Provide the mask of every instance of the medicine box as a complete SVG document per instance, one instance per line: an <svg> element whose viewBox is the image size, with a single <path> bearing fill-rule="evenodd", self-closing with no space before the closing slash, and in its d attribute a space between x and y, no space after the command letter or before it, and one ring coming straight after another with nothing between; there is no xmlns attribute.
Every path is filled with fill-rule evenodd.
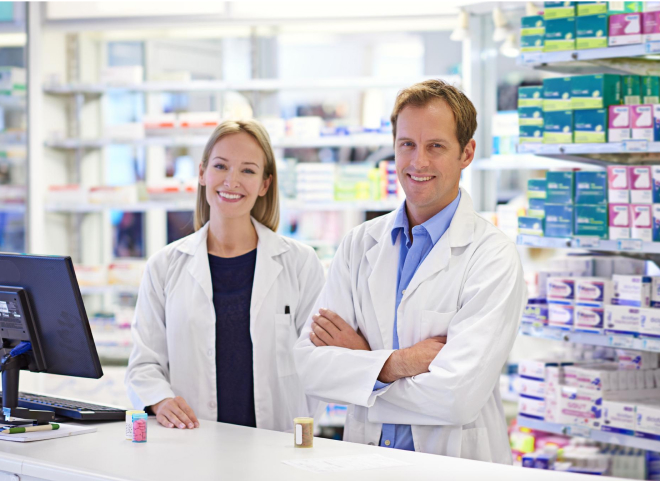
<svg viewBox="0 0 660 481"><path fill-rule="evenodd" d="M543 36L545 33L545 21L543 16L539 15L532 16L526 16L521 18L521 30L520 35L523 36L539 35Z"/></svg>
<svg viewBox="0 0 660 481"><path fill-rule="evenodd" d="M660 204L652 204L653 227L653 242L660 242Z"/></svg>
<svg viewBox="0 0 660 481"><path fill-rule="evenodd" d="M564 2L553 1L549 2L544 2L544 13L543 15L546 20L551 19L561 18L568 17L573 17L576 15L576 11L575 6L577 2Z"/></svg>
<svg viewBox="0 0 660 481"><path fill-rule="evenodd" d="M643 12L655 12L660 11L660 1L647 1L643 2Z"/></svg>
<svg viewBox="0 0 660 481"><path fill-rule="evenodd" d="M654 440L656 441L660 440L660 405L641 402L636 403L636 414L635 437Z"/></svg>
<svg viewBox="0 0 660 481"><path fill-rule="evenodd" d="M529 205L528 212L528 216L532 217L543 218L545 217L545 199L535 199L533 198L528 200Z"/></svg>
<svg viewBox="0 0 660 481"><path fill-rule="evenodd" d="M544 48L544 52L550 52L574 50L576 46L575 37L576 39L576 22L575 17L571 17L550 19L546 19L545 35Z"/></svg>
<svg viewBox="0 0 660 481"><path fill-rule="evenodd" d="M525 377L519 377L516 383L518 389L518 393L528 398L545 399L545 381L541 380L524 378Z"/></svg>
<svg viewBox="0 0 660 481"><path fill-rule="evenodd" d="M607 142L607 132L608 128L607 117L607 109L588 109L586 110L574 110L574 143L603 143Z"/></svg>
<svg viewBox="0 0 660 481"><path fill-rule="evenodd" d="M519 125L519 143L542 143L543 139L543 126L527 125Z"/></svg>
<svg viewBox="0 0 660 481"><path fill-rule="evenodd" d="M621 83L619 75L609 74L597 74L595 75L581 75L571 77L571 92L570 90L571 104L573 109L600 109L607 108L611 105L617 105L621 103Z"/></svg>
<svg viewBox="0 0 660 481"><path fill-rule="evenodd" d="M555 77L553 78L548 78L543 80L543 109L545 112L550 111L555 111L572 110L570 97L571 87L571 77Z"/></svg>
<svg viewBox="0 0 660 481"><path fill-rule="evenodd" d="M572 237L573 233L573 214L574 212L573 205L569 204L552 204L546 203L545 208L545 237Z"/></svg>
<svg viewBox="0 0 660 481"><path fill-rule="evenodd" d="M629 239L630 237L631 220L630 205L628 204L608 204L609 212L609 239L612 240ZM548 214L546 205L546 219Z"/></svg>
<svg viewBox="0 0 660 481"><path fill-rule="evenodd" d="M544 50L545 34L541 35L526 35L520 37L521 52L541 52Z"/></svg>
<svg viewBox="0 0 660 481"><path fill-rule="evenodd" d="M602 171L578 171L574 173L575 181L575 203L592 205L601 204L605 205L608 201L607 189L608 183L607 173Z"/></svg>
<svg viewBox="0 0 660 481"><path fill-rule="evenodd" d="M611 204L628 204L630 201L630 187L628 167L621 165L611 165L607 167L608 185L608 202Z"/></svg>
<svg viewBox="0 0 660 481"><path fill-rule="evenodd" d="M624 14L615 14L609 16L609 46L615 46L642 43L642 13L626 13Z"/></svg>
<svg viewBox="0 0 660 481"><path fill-rule="evenodd" d="M656 204L656 203L660 204L660 166L654 164L651 168L652 181L653 193L653 203Z"/></svg>
<svg viewBox="0 0 660 481"><path fill-rule="evenodd" d="M656 308L660 306L660 296L658 296L658 287L655 283L652 287L652 308L640 308L640 328L639 332L640 336L651 337L660 337L660 309Z"/></svg>
<svg viewBox="0 0 660 481"><path fill-rule="evenodd" d="M632 139L645 140L653 143L654 137L654 109L652 105L631 105L631 125Z"/></svg>
<svg viewBox="0 0 660 481"><path fill-rule="evenodd" d="M548 300L559 301L573 301L575 298L575 286L576 278L570 277L563 277L558 276L554 277L548 277L546 283L546 296Z"/></svg>
<svg viewBox="0 0 660 481"><path fill-rule="evenodd" d="M518 230L519 234L524 235L544 236L544 219L542 218L531 216L518 216Z"/></svg>
<svg viewBox="0 0 660 481"><path fill-rule="evenodd" d="M531 323L541 325L547 325L548 315L548 311L546 299L529 299L522 316L521 322L526 323ZM540 301L537 303L532 303L535 301Z"/></svg>
<svg viewBox="0 0 660 481"><path fill-rule="evenodd" d="M575 307L573 301L557 301L548 299L548 325L565 330L572 330L574 321L574 311Z"/></svg>
<svg viewBox="0 0 660 481"><path fill-rule="evenodd" d="M643 12L643 5L649 2L637 1L608 1L608 13L613 14Z"/></svg>
<svg viewBox="0 0 660 481"><path fill-rule="evenodd" d="M644 12L642 15L642 27L643 39L645 42L656 41L660 40L660 11L654 11L652 12Z"/></svg>
<svg viewBox="0 0 660 481"><path fill-rule="evenodd" d="M529 398L521 395L519 398L519 416L527 417L540 420L544 420L545 408L545 401L539 399Z"/></svg>
<svg viewBox="0 0 660 481"><path fill-rule="evenodd" d="M651 278L647 276L631 276L614 274L612 278L613 286L612 305L621 306L628 306L637 308L650 306Z"/></svg>
<svg viewBox="0 0 660 481"><path fill-rule="evenodd" d="M654 75L642 76L642 97L641 104L660 104L660 77ZM656 13L660 15L660 11Z"/></svg>
<svg viewBox="0 0 660 481"><path fill-rule="evenodd" d="M636 422L635 401L625 401L603 400L603 417L601 427L602 431L622 434L627 435L633 435L636 428L635 426Z"/></svg>
<svg viewBox="0 0 660 481"><path fill-rule="evenodd" d="M602 333L604 326L604 307L585 306L576 304L574 312L574 331L598 333Z"/></svg>
<svg viewBox="0 0 660 481"><path fill-rule="evenodd" d="M546 202L551 204L568 203L573 203L575 187L575 173L571 171L548 171L546 174Z"/></svg>
<svg viewBox="0 0 660 481"><path fill-rule="evenodd" d="M601 307L606 304L610 304L613 293L613 284L611 279L598 277L581 277L575 279L575 298L576 304L597 306Z"/></svg>
<svg viewBox="0 0 660 481"><path fill-rule="evenodd" d="M563 416L565 416L568 424L581 425L593 428L600 429L602 413L602 392L588 389L583 389L567 386L562 387L561 410Z"/></svg>
<svg viewBox="0 0 660 481"><path fill-rule="evenodd" d="M541 380L546 380L547 368L550 367L572 365L572 362L568 362L553 360L523 359L519 361L518 372L519 375L526 378Z"/></svg>
<svg viewBox="0 0 660 481"><path fill-rule="evenodd" d="M573 110L567 110L565 111L549 111L544 112L544 124L543 143L549 144L568 143L573 143Z"/></svg>
<svg viewBox="0 0 660 481"><path fill-rule="evenodd" d="M611 105L609 108L608 131L608 142L620 142L631 139L631 129L630 106L626 105Z"/></svg>
<svg viewBox="0 0 660 481"><path fill-rule="evenodd" d="M613 305L605 305L605 331L611 333L630 334L634 334L639 332L641 322L640 309L636 307Z"/></svg>
<svg viewBox="0 0 660 481"><path fill-rule="evenodd" d="M656 104L657 105L653 105L654 127L654 141L659 143L660 139L660 105Z"/></svg>
<svg viewBox="0 0 660 481"><path fill-rule="evenodd" d="M529 199L546 199L547 191L547 183L545 179L529 179L527 182L527 195Z"/></svg>
<svg viewBox="0 0 660 481"><path fill-rule="evenodd" d="M530 125L537 126L543 126L544 119L542 107L538 106L530 106L526 107L518 107L519 125L522 126Z"/></svg>
<svg viewBox="0 0 660 481"><path fill-rule="evenodd" d="M642 77L638 75L621 75L622 91L622 95L623 103L627 105L634 105L641 104L641 94L642 90L641 85L642 81Z"/></svg>
<svg viewBox="0 0 660 481"><path fill-rule="evenodd" d="M589 16L601 14L606 14L608 10L606 1L589 1L585 2L577 2L577 16Z"/></svg>
<svg viewBox="0 0 660 481"><path fill-rule="evenodd" d="M653 200L653 183L651 166L629 166L630 192L630 200L631 204L652 204Z"/></svg>
<svg viewBox="0 0 660 481"><path fill-rule="evenodd" d="M575 205L575 225L574 236L593 236L602 239L608 239L609 235L608 213L608 209L607 205Z"/></svg>
<svg viewBox="0 0 660 481"><path fill-rule="evenodd" d="M653 242L653 229L652 208L652 204L632 204L631 209L632 222L631 231L631 238L635 239L639 239L645 242Z"/></svg>
<svg viewBox="0 0 660 481"><path fill-rule="evenodd" d="M576 19L576 48L579 50L583 49L604 48L608 48L608 16L604 14L597 15L579 16Z"/></svg>
<svg viewBox="0 0 660 481"><path fill-rule="evenodd" d="M518 87L518 107L542 107L543 103L543 86L529 86L525 87Z"/></svg>

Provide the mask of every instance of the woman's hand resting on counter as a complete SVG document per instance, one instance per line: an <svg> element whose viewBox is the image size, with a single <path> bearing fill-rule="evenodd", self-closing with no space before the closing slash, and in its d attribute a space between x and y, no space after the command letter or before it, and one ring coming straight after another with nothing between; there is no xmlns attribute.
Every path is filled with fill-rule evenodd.
<svg viewBox="0 0 660 481"><path fill-rule="evenodd" d="M158 422L162 425L169 428L176 427L182 429L188 428L191 429L199 427L199 422L193 410L182 397L178 396L174 398L167 398L150 407L155 414Z"/></svg>

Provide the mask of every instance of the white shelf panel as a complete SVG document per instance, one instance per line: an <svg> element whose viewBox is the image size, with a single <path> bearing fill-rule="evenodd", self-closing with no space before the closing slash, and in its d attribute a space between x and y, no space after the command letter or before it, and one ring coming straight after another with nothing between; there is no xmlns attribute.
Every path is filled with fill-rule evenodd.
<svg viewBox="0 0 660 481"><path fill-rule="evenodd" d="M602 167L594 166L578 162L567 161L530 154L511 154L509 155L495 155L489 158L479 159L472 163L473 169L478 170L549 170L559 168L579 168L585 170L602 170Z"/></svg>
<svg viewBox="0 0 660 481"><path fill-rule="evenodd" d="M628 57L639 57L660 52L660 41L638 44L595 49L576 50L557 52L532 52L522 53L518 59L518 64L532 67L547 64L576 61L584 61Z"/></svg>
<svg viewBox="0 0 660 481"><path fill-rule="evenodd" d="M137 294L139 290L139 286L108 285L106 286L80 286L80 291L82 295L91 295L114 294Z"/></svg>
<svg viewBox="0 0 660 481"><path fill-rule="evenodd" d="M660 352L660 339L644 339L636 338L632 336L574 332L546 326L538 326L530 324L522 324L520 328L520 332L525 335L538 338L552 340L575 343L636 350L643 351Z"/></svg>
<svg viewBox="0 0 660 481"><path fill-rule="evenodd" d="M527 235L519 235L517 238L517 244L522 246L559 249L583 249L603 251L619 252L633 254L660 254L660 242L643 242L639 240L630 239L626 240L603 240L586 237L587 238L564 238L542 237Z"/></svg>
<svg viewBox="0 0 660 481"><path fill-rule="evenodd" d="M26 209L25 204L13 203L6 203L0 202L0 213L25 213Z"/></svg>
<svg viewBox="0 0 660 481"><path fill-rule="evenodd" d="M462 77L455 75L437 75L433 76L393 78L385 77L381 78L367 77L293 79L289 80L271 79L255 79L238 82L228 82L213 80L206 81L200 80L185 82L145 82L137 84L116 85L102 84L78 84L43 86L44 93L56 95L87 94L95 95L116 92L209 92L240 91L316 90L349 89L402 88L427 79L441 79L455 85L460 85Z"/></svg>
<svg viewBox="0 0 660 481"><path fill-rule="evenodd" d="M46 205L46 211L53 213L97 213L109 210L117 210L127 212L143 212L163 210L168 211L193 211L196 203L192 200L184 202L141 202L133 204L63 204L51 203ZM396 209L402 203L398 200L376 201L364 201L342 202L337 201L319 202L307 202L292 200L284 200L281 207L285 210L302 211L390 211Z"/></svg>
<svg viewBox="0 0 660 481"><path fill-rule="evenodd" d="M69 139L53 140L45 142L45 147L68 150L81 149L97 149L113 145L129 145L137 147L172 147L176 146L189 147L203 147L208 140L208 136L190 135L183 135L175 136L164 135L137 139ZM324 136L309 138L292 138L274 139L272 143L273 148L311 148L334 147L375 147L392 146L393 142L391 133L383 134L358 134L342 136Z"/></svg>
<svg viewBox="0 0 660 481"><path fill-rule="evenodd" d="M660 441L646 439L615 433L611 433L579 426L572 426L553 423L533 419L522 416L518 416L517 421L519 426L528 428L540 431L564 435L584 437L595 441L623 446L660 452Z"/></svg>
<svg viewBox="0 0 660 481"><path fill-rule="evenodd" d="M624 142L599 143L587 144L556 144L528 143L518 144L518 154L556 155L605 154L657 153L660 152L660 142L649 142L641 140L631 140Z"/></svg>

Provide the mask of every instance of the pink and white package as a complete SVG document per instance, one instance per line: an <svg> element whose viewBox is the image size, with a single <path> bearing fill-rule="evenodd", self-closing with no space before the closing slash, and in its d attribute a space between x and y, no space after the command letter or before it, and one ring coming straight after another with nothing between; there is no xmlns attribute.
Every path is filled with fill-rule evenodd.
<svg viewBox="0 0 660 481"><path fill-rule="evenodd" d="M611 165L607 167L608 187L608 202L611 204L626 204L630 202L630 192L629 171L627 166L619 165Z"/></svg>
<svg viewBox="0 0 660 481"><path fill-rule="evenodd" d="M626 204L609 204L609 236L610 240L629 239L630 235L631 220L630 205Z"/></svg>
<svg viewBox="0 0 660 481"><path fill-rule="evenodd" d="M654 120L653 105L631 105L631 123L632 139L642 140L646 140L649 142L653 142L654 138Z"/></svg>
<svg viewBox="0 0 660 481"><path fill-rule="evenodd" d="M631 231L631 238L636 239L640 239L645 242L653 242L653 231L652 208L652 204L643 204L641 205L631 205L632 224Z"/></svg>
<svg viewBox="0 0 660 481"><path fill-rule="evenodd" d="M652 11L650 12L644 12L642 15L642 30L644 37L644 41L656 41L660 40L660 11Z"/></svg>
<svg viewBox="0 0 660 481"><path fill-rule="evenodd" d="M630 204L653 204L652 188L653 190L651 166L629 166L630 192Z"/></svg>
<svg viewBox="0 0 660 481"><path fill-rule="evenodd" d="M608 126L608 142L620 142L631 139L630 105L609 105Z"/></svg>
<svg viewBox="0 0 660 481"><path fill-rule="evenodd" d="M642 13L626 13L613 15L609 16L609 46L624 45L631 44L642 43Z"/></svg>

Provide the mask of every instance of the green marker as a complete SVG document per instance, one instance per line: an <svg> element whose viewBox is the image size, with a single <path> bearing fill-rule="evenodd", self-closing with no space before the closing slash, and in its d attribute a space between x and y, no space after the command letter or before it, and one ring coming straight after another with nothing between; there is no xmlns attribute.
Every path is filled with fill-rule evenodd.
<svg viewBox="0 0 660 481"><path fill-rule="evenodd" d="M43 425L41 426L22 427L18 427L6 429L0 432L0 434L16 434L30 432L43 431L56 430L60 428L59 424L52 423L54 424Z"/></svg>

